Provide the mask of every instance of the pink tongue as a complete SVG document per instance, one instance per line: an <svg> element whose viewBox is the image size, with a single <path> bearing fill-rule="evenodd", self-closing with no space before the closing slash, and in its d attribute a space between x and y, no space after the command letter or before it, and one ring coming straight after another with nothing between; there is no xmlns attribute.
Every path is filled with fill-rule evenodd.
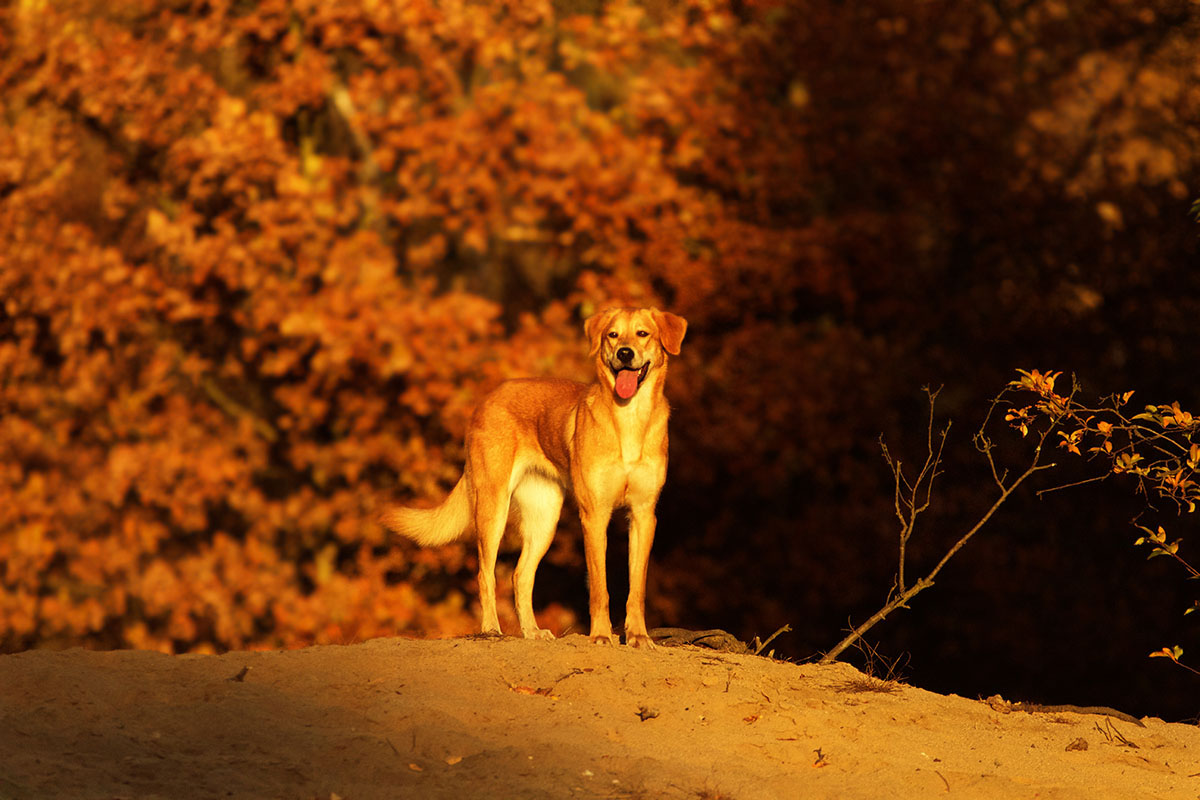
<svg viewBox="0 0 1200 800"><path fill-rule="evenodd" d="M622 370L617 373L615 388L617 395L623 399L630 399L636 392L638 388L638 379L639 371L635 370Z"/></svg>

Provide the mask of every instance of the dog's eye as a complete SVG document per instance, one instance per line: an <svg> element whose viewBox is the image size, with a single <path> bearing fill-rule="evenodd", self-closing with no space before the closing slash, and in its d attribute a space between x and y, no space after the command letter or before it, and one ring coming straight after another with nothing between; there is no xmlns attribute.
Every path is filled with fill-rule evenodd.
<svg viewBox="0 0 1200 800"><path fill-rule="evenodd" d="M638 330L636 333L637 336L643 338L649 336L649 332L644 330Z"/></svg>
<svg viewBox="0 0 1200 800"><path fill-rule="evenodd" d="M609 331L607 335L610 339L615 339L618 337L618 333L614 330L613 331Z"/></svg>

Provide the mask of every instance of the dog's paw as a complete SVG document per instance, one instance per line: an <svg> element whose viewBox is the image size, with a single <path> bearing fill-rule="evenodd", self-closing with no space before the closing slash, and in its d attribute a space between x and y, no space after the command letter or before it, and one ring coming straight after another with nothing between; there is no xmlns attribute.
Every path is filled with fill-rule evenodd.
<svg viewBox="0 0 1200 800"><path fill-rule="evenodd" d="M626 640L626 644L631 647L642 649L651 650L657 647L648 635L627 635Z"/></svg>
<svg viewBox="0 0 1200 800"><path fill-rule="evenodd" d="M556 639L556 636L548 629L535 628L531 630L523 632L523 637L529 639L552 641Z"/></svg>
<svg viewBox="0 0 1200 800"><path fill-rule="evenodd" d="M593 644L614 645L620 644L618 637L612 634L594 634L589 637Z"/></svg>

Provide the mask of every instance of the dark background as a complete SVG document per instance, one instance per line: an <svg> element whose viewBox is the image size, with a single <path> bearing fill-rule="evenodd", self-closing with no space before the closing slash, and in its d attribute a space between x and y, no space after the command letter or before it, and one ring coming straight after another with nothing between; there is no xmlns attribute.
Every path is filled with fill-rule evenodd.
<svg viewBox="0 0 1200 800"><path fill-rule="evenodd" d="M848 305L798 301L789 322L830 344L778 362L778 370L800 373L788 418L744 445L755 454L797 442L787 481L768 492L761 488L774 477L722 469L695 408L679 407L673 421L673 471L659 511L664 527L656 552L664 565L711 589L702 623L764 638L785 622L794 630L775 641L780 651L800 659L829 648L849 626L881 606L895 571L898 526L891 509L890 474L880 455L879 437L910 467L923 461L927 407L921 386L940 387L936 429L953 420L932 508L912 544L909 575L923 574L989 505L996 492L983 458L970 443L991 401L1019 367L1064 370L1079 377L1085 397L1136 389L1135 401L1196 403L1197 301L1196 234L1178 187L1120 173L1121 130L1162 131L1132 93L1074 77L1081 59L1123 56L1136 72L1171 52L1170 40L1195 41L1195 18L1182 3L1127 9L1103 3L1032 30L1020 23L1037 4L928 4L901 37L880 24L889 4L826 5L823 31L797 9L791 37L781 36L772 62L812 80L813 118L793 141L812 155L825 209L842 219L834 248L855 297ZM1188 720L1200 713L1192 674L1145 656L1169 643L1196 649L1195 620L1181 616L1196 588L1166 559L1144 561L1131 520L1157 520L1187 540L1194 521L1160 502L1157 516L1131 480L1117 479L1036 497L1032 489L1070 484L1105 470L1059 451L1052 459L1062 464L1015 497L941 574L936 585L868 634L881 670L894 658L917 686L971 696L995 694L1049 703L1106 704ZM1029 140L1029 110L1077 102L1088 110L1069 136ZM1020 464L1029 444L1001 426L991 430L1009 464ZM1014 36L1016 56L998 57L993 12ZM721 331L702 328L690 332L689 366ZM773 384L739 383L729 394L776 392ZM1121 224L1106 223L1099 203L1119 206ZM779 217L807 214L811 206L779 204ZM695 481L688 471L697 459L712 471ZM943 49L947 35L964 37L958 48ZM695 404L727 402L724 397L690 399ZM1179 179L1194 187L1195 169Z"/></svg>

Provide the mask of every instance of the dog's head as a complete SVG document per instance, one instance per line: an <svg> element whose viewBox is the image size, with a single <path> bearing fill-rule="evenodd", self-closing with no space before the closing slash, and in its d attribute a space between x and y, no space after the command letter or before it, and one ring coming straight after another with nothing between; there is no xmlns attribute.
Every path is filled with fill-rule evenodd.
<svg viewBox="0 0 1200 800"><path fill-rule="evenodd" d="M610 308L591 316L585 323L585 330L601 382L609 387L620 401L630 401L653 372L666 365L666 354L678 355L687 327L686 319L657 309Z"/></svg>

